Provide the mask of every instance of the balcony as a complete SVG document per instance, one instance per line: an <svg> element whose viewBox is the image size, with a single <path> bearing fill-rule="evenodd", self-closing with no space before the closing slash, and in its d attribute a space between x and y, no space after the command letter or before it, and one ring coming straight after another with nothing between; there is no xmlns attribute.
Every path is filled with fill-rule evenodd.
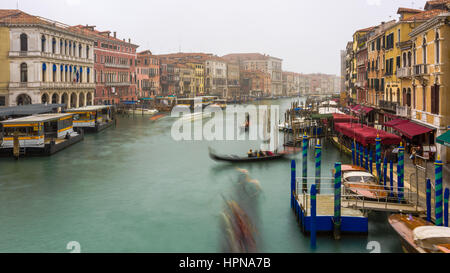
<svg viewBox="0 0 450 273"><path fill-rule="evenodd" d="M132 84L129 82L105 82L105 86L128 86Z"/></svg>
<svg viewBox="0 0 450 273"><path fill-rule="evenodd" d="M380 100L379 103L380 108L391 111L396 112L397 106L398 106L398 102L394 102L382 100Z"/></svg>
<svg viewBox="0 0 450 273"><path fill-rule="evenodd" d="M427 65L425 64L417 64L419 65L414 65L413 68L413 72L412 70L413 76L422 76L428 73L427 70Z"/></svg>
<svg viewBox="0 0 450 273"><path fill-rule="evenodd" d="M95 83L82 83L60 82L10 82L9 84L9 88L36 88L55 89L76 88L82 88L84 89L95 88Z"/></svg>
<svg viewBox="0 0 450 273"><path fill-rule="evenodd" d="M130 67L130 65L128 64L122 64L108 63L104 63L104 66L107 67L118 68L129 69Z"/></svg>
<svg viewBox="0 0 450 273"><path fill-rule="evenodd" d="M39 58L39 57L46 58L55 59L57 60L78 62L94 64L94 60L91 58L87 59L87 58L73 56L67 55L63 55L56 53L47 52L33 51L9 51L9 57L13 58L18 57L30 57Z"/></svg>
<svg viewBox="0 0 450 273"><path fill-rule="evenodd" d="M399 116L404 117L411 118L411 108L407 106L403 106L397 105L396 110L396 115Z"/></svg>
<svg viewBox="0 0 450 273"><path fill-rule="evenodd" d="M402 78L411 77L411 68L409 67L401 67L403 68L398 68L396 72L396 76L399 78Z"/></svg>

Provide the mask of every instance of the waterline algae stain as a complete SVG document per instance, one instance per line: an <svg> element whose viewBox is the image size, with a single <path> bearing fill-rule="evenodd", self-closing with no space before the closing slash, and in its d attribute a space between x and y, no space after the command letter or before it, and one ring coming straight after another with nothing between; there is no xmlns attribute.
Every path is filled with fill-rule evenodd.
<svg viewBox="0 0 450 273"><path fill-rule="evenodd" d="M250 148L255 149L260 147L261 142L257 140L233 141L174 141L171 136L171 128L175 119L167 116L153 122L147 116L118 117L117 125L94 135L86 135L85 140L50 157L28 158L22 160L0 159L0 252L71 252L66 247L69 242L77 241L82 252L222 252L222 233L220 227L220 216L224 206L223 196L232 198L239 175L235 167L248 170L252 179L259 181L261 190L255 209L258 213L258 234L261 242L258 246L259 252L310 252L309 238L301 233L287 200L290 189L290 160L242 164L218 163L208 157L208 145L222 153L246 154ZM380 242L382 252L401 252L397 237L387 223L387 214L373 212L369 217L369 236L342 236L338 242L330 236L317 236L317 252L369 252L366 248L368 241ZM338 150L325 140L322 144L322 176L330 176L335 162L350 163L351 157L340 156ZM279 103L281 114L290 105L291 99L274 101L260 101L261 104ZM308 151L308 176L314 176L314 149ZM298 164L302 157L299 153L295 158Z"/></svg>

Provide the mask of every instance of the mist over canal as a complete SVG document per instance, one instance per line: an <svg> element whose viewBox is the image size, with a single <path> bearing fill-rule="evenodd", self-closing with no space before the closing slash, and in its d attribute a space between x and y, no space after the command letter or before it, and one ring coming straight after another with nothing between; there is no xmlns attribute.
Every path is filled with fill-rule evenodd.
<svg viewBox="0 0 450 273"><path fill-rule="evenodd" d="M66 248L67 242L76 241L80 243L82 252L220 252L221 233L219 223L220 214L224 206L223 196L232 198L239 174L235 167L247 169L251 178L259 181L263 191L258 203L259 221L257 226L261 239L260 252L310 252L309 238L302 234L290 206L290 160L278 160L271 162L236 164L216 162L208 157L208 146L220 153L244 154L251 148L258 149L260 141L174 141L171 136L171 127L175 119L168 117L152 122L148 116L118 117L117 127L113 127L96 134L86 135L83 141L49 157L24 158L17 161L7 157L0 160L0 252L70 252ZM399 241L387 222L387 213L370 213L369 218L369 236L344 235L339 241L333 240L331 234L318 237L316 252L370 252L366 248L368 241L379 241L382 252L401 252ZM330 176L335 162L349 163L351 159L344 155L340 156L339 151L329 143L325 141L322 152L322 176ZM261 101L265 104L275 103L280 105L280 116L289 106L291 99L274 101ZM308 172L311 177L314 173L314 158L312 147L309 153ZM301 159L299 154L295 157L299 166ZM283 137L280 132L280 146Z"/></svg>

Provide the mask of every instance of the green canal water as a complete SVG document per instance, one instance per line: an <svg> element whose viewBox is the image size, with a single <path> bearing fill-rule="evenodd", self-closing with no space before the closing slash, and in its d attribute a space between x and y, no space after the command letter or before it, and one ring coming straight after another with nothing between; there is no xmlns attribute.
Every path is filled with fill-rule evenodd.
<svg viewBox="0 0 450 273"><path fill-rule="evenodd" d="M0 252L70 252L66 248L68 241L80 242L82 252L221 252L220 214L224 207L224 198L232 198L239 175L235 167L248 170L250 177L260 182L262 190L255 208L259 216L257 226L260 239L259 252L311 252L309 238L302 234L290 206L290 160L282 160L265 163L249 163L236 165L212 161L208 155L208 146L212 147L219 153L244 153L250 148L258 148L258 141L175 141L171 136L171 127L175 119L167 117L154 121L142 116L119 117L117 126L96 134L86 135L84 140L50 157L24 158L17 161L7 158L0 159ZM331 235L318 236L316 252L371 252L365 247L369 241L379 241L382 252L401 252L399 240L387 223L387 214L372 212L369 216L369 236L344 236L338 241L333 240ZM322 169L323 176L330 176L335 161L349 162L349 158L343 156L330 144L324 142ZM262 102L280 104L280 113L289 106L291 99ZM309 176L314 175L314 157L311 149L309 155ZM296 157L298 167L301 162L300 153Z"/></svg>

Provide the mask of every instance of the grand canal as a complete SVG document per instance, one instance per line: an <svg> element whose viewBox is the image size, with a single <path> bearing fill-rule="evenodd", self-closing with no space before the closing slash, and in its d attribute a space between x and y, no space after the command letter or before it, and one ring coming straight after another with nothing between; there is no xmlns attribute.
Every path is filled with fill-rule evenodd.
<svg viewBox="0 0 450 273"><path fill-rule="evenodd" d="M82 252L220 252L221 233L219 222L224 203L223 197L232 196L239 174L234 167L247 169L251 178L259 180L263 191L255 205L259 215L258 230L261 239L259 247L260 252L311 252L308 238L301 233L289 204L290 178L290 160L283 160L270 162L234 165L212 161L207 154L209 146L222 153L244 153L250 148L258 148L258 141L174 141L171 136L171 129L174 119L169 117L154 121L142 116L119 117L117 125L98 134L85 135L85 140L50 157L14 159L0 159L0 252L70 252L66 248L67 242L76 241L80 243ZM366 248L368 241L379 241L382 252L402 252L398 238L387 223L387 214L373 212L369 217L369 235L344 236L338 241L333 240L331 234L318 237L316 252L370 252ZM349 162L349 158L340 158L339 151L328 143L324 143L322 169L323 176L330 176L335 161ZM291 100L260 102L280 104L280 114L289 106ZM313 175L314 157L311 149L309 155L309 174ZM295 157L300 165L300 154Z"/></svg>

